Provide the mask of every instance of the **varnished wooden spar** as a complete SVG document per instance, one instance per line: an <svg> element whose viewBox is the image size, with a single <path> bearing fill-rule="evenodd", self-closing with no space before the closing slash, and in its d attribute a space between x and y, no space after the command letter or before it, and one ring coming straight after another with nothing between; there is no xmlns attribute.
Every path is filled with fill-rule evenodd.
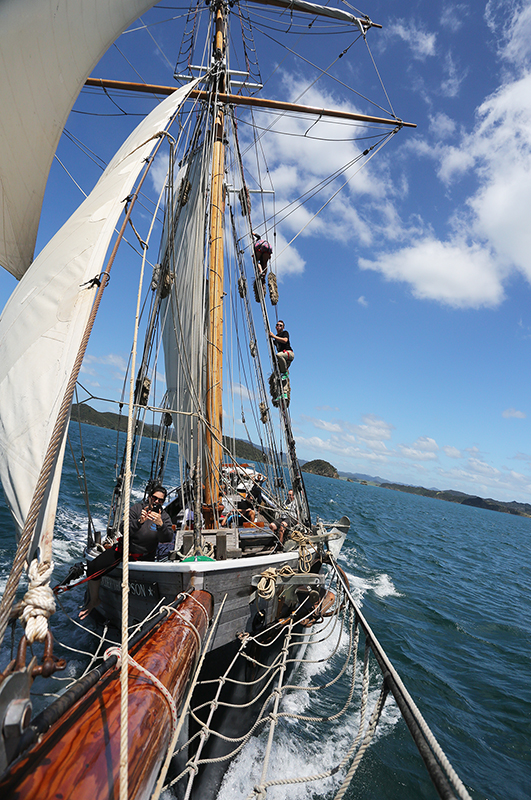
<svg viewBox="0 0 531 800"><path fill-rule="evenodd" d="M70 709L41 739L35 746L15 762L0 784L0 796L5 800L106 800L119 797L120 709L120 670L115 668L108 671L97 685ZM178 613L173 613L144 638L130 653L133 659L158 678L174 698L178 710L181 706L200 645L193 627L204 637L212 611L212 596L205 591L197 591L178 606ZM143 800L150 796L171 737L171 713L169 704L159 688L134 666L129 665L129 800Z"/></svg>
<svg viewBox="0 0 531 800"><path fill-rule="evenodd" d="M347 112L266 99L232 94L218 94L219 103L238 105L243 105L266 109L288 111L338 119L412 128L416 128L417 124L408 122L395 118L384 118L352 112ZM172 94L176 90L176 86L165 86L112 80L100 78L87 78L85 85L95 87L133 91L164 95ZM208 100L211 95L200 90L191 90L189 97L195 99Z"/></svg>

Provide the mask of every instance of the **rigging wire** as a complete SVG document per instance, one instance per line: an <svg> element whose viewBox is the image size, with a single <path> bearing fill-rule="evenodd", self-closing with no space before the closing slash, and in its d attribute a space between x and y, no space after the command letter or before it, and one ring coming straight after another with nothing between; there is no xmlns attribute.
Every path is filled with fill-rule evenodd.
<svg viewBox="0 0 531 800"><path fill-rule="evenodd" d="M279 255L280 256L302 233L310 224L333 200L358 173L361 169L367 165L368 163L384 145L388 143L394 134L399 129L395 129L394 131L389 133L386 138L375 147L375 150L360 167L357 171L346 180L312 216L295 236L289 241ZM327 185L332 181L328 181L326 185Z"/></svg>
<svg viewBox="0 0 531 800"><path fill-rule="evenodd" d="M334 59L327 68L320 67L294 50L263 31L264 36L272 41L280 47L286 50L290 53L303 61L307 64L320 72L319 76L301 93L299 94L294 102L298 102L303 95L324 75L325 75L341 86L376 108L385 113L390 113L389 110L372 100L327 71L341 58L341 55ZM361 34L354 40L353 44L362 38ZM396 118L394 112L391 112L391 117Z"/></svg>

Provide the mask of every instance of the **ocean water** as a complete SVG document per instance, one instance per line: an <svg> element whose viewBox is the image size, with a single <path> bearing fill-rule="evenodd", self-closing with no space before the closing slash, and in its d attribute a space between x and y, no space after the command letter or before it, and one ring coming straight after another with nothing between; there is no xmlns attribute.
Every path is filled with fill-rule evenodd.
<svg viewBox="0 0 531 800"><path fill-rule="evenodd" d="M312 513L328 520L347 514L353 523L340 559L366 618L474 800L523 800L531 797L531 647L531 520L382 489L308 475L306 480ZM437 797L412 740L393 703L384 708L384 726L363 760L355 783L349 788L346 797L374 800L411 800ZM71 457L66 456L56 529L55 560L58 581L65 575L70 564L81 559L86 536L86 511ZM116 455L116 435L110 431L83 425L84 453L90 467L89 492L97 527L104 531ZM57 653L68 658L67 676L80 674L97 639L78 627L72 635L72 622L83 599L81 588L61 596L62 605L53 622ZM350 738L352 729L348 719L335 735L337 740L316 741L307 733L293 730L273 753L274 764L289 763L297 772L310 774ZM253 739L228 774L219 799L237 798L252 765L261 761L260 742ZM2 498L0 505L0 589L4 588L14 550L13 525ZM303 786L267 796L300 800L334 797L334 784L316 786ZM49 680L34 684L43 696L57 690L60 682ZM138 471L140 480L146 479L151 453L146 451ZM167 484L178 483L176 460L170 461ZM8 660L10 636L8 632L0 666ZM76 449L78 437L77 427L71 424L71 436Z"/></svg>

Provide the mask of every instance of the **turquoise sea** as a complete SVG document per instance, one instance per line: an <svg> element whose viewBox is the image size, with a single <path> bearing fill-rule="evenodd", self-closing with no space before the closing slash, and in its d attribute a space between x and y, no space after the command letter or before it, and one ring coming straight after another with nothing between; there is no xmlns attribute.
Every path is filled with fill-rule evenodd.
<svg viewBox="0 0 531 800"><path fill-rule="evenodd" d="M341 559L366 618L474 800L524 800L531 797L531 558L531 520L382 489L308 475L306 483L312 512L327 520L347 514L353 523ZM351 800L412 800L437 797L404 723L393 715L363 761L358 780L346 795ZM81 559L86 536L86 512L72 460L67 451L58 513L55 558L57 579L64 577L70 564ZM84 451L89 471L89 491L98 527L104 531L116 455L116 433L83 424ZM66 649L67 644L89 653L96 640L80 629L73 630L67 618L60 610L53 623L58 653L69 658L68 675L76 675L87 660L83 655ZM0 585L3 590L14 551L14 534L11 519L2 498L0 506ZM81 589L63 595L64 610L73 616L82 600ZM333 797L333 792L321 794L305 786L284 797L302 799ZM302 741L298 759L315 762L319 755ZM138 470L139 479L146 477L151 455L147 451ZM178 483L175 463L170 463L167 484ZM0 663L0 669L9 657L9 632ZM79 440L77 426L70 425L74 448ZM42 694L51 691L49 682L42 682ZM245 758L234 769L245 770ZM223 798L231 796L228 786L222 793ZM322 744L333 751L334 741Z"/></svg>

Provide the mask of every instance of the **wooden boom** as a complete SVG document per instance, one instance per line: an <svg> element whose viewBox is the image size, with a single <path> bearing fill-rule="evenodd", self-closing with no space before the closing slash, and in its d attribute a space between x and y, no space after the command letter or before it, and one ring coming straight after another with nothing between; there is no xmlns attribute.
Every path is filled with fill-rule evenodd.
<svg viewBox="0 0 531 800"><path fill-rule="evenodd" d="M230 94L218 94L219 103L241 105L274 110L289 111L352 121L356 121L402 127L417 128L416 124L403 121L397 118L384 118L356 113L309 106L260 98ZM172 94L176 90L176 86L164 86L132 82L118 81L100 78L88 78L85 84L87 86L134 91L164 95ZM208 100L209 94L200 90L191 90L189 97L193 99Z"/></svg>
<svg viewBox="0 0 531 800"><path fill-rule="evenodd" d="M0 782L0 796L6 799L42 800L46 798L61 798L65 800L106 800L119 795L120 727L120 669L114 668L103 675L98 683L43 735L39 742L12 764ZM198 653L199 643L196 631L204 637L212 610L212 595L203 591L197 591L178 606L178 613L172 613L139 643L130 655L161 682L169 691L179 712ZM128 721L129 741L128 800L140 800L150 796L171 737L171 713L168 701L158 687L134 665L129 664L129 702Z"/></svg>

